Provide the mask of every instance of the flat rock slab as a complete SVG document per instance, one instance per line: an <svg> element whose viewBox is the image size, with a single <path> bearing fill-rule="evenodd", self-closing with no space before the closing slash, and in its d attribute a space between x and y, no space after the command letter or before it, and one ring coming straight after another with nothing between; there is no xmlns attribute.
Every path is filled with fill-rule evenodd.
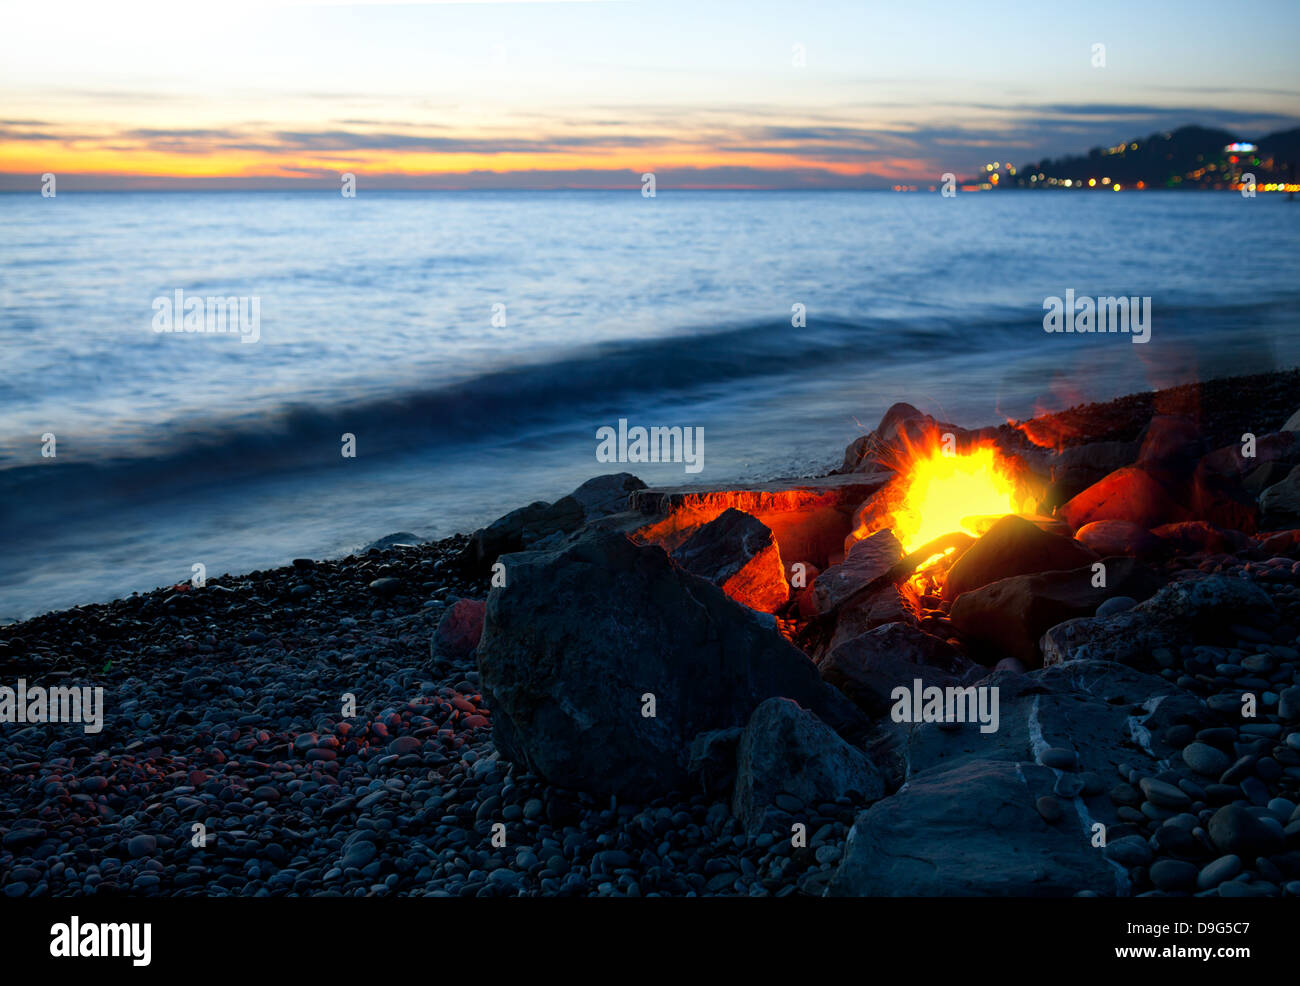
<svg viewBox="0 0 1300 986"><path fill-rule="evenodd" d="M779 479L759 484L745 484L723 489L701 485L641 489L630 494L629 508L646 516L646 523L636 536L639 541L657 544L672 552L698 528L733 508L754 516L772 530L786 565L803 562L823 569L842 552L855 509L892 478L892 473L850 474L813 478Z"/></svg>
<svg viewBox="0 0 1300 986"><path fill-rule="evenodd" d="M828 896L1069 896L1086 889L1108 896L1127 892L1127 874L1107 861L1101 849L1091 846L1091 820L1070 801L1061 801L1061 818L1049 824L1037 808L1038 799L1051 795L1057 778L1052 769L1029 762L979 761L933 771L913 779L903 790L860 813L848 835L842 860L828 888Z"/></svg>
<svg viewBox="0 0 1300 986"><path fill-rule="evenodd" d="M974 684L998 689L998 729L984 734L977 723L967 723L955 730L933 723L910 724L903 748L903 773L908 779L936 767L990 760L1042 762L1048 750L1074 750L1077 770L1114 778L1122 762L1149 773L1178 756L1179 751L1162 740L1168 727L1180 721L1195 721L1206 716L1202 701L1161 678L1108 662L1089 661L1022 674L1007 671L997 672ZM1107 824L1115 819L1103 816L1113 810L1104 794L1088 800L1089 809Z"/></svg>
<svg viewBox="0 0 1300 986"><path fill-rule="evenodd" d="M633 492L628 500L630 508L648 515L664 515L681 511L720 512L731 507L756 515L773 511L782 512L812 509L817 506L846 506L851 513L865 499L885 485L893 476L893 472L876 474L849 474L812 478L777 479L766 483L738 485L721 489L703 485L687 485L676 487L652 487Z"/></svg>

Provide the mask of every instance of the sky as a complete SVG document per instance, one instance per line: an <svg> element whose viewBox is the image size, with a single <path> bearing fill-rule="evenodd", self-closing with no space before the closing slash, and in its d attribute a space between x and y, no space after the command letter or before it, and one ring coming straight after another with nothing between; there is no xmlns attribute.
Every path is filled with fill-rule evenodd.
<svg viewBox="0 0 1300 986"><path fill-rule="evenodd" d="M994 160L1023 164L1195 123L1222 127L1245 139L1300 125L1300 1L1229 3L1041 2L771 2L602 0L369 4L183 0L0 2L0 189L36 189L44 172L59 175L59 192L81 188L338 188L340 173L353 172L360 188L635 188L652 171L660 188L886 187L897 182L935 182L944 171L966 176ZM1094 65L1097 44L1104 45L1104 67Z"/></svg>

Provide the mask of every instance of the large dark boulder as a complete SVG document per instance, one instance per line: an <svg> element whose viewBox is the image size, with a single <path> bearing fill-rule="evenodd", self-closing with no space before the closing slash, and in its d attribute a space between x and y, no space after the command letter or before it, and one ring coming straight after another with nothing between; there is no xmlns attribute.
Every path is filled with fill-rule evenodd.
<svg viewBox="0 0 1300 986"><path fill-rule="evenodd" d="M521 551L555 537L573 533L586 523L626 510L630 494L646 487L640 479L630 473L607 474L588 480L570 494L552 503L538 501L510 512L483 528L476 530L459 556L459 563L474 575L484 575L501 555Z"/></svg>
<svg viewBox="0 0 1300 986"><path fill-rule="evenodd" d="M850 702L820 679L812 662L771 628L771 620L733 601L718 587L681 569L657 546L637 546L620 533L592 531L553 551L519 553L508 558L509 585L491 591L477 659L493 716L495 742L503 755L557 784L586 791L646 799L688 786L692 741L700 732L745 725L761 701L777 695L793 699L853 742L863 737L868 723ZM643 715L653 696L654 716Z"/></svg>
<svg viewBox="0 0 1300 986"><path fill-rule="evenodd" d="M1134 442L1110 442L1091 443L1063 449L1050 459L1050 484L1044 498L1044 508L1051 509L1057 507L1114 471L1132 463L1137 455L1139 446Z"/></svg>

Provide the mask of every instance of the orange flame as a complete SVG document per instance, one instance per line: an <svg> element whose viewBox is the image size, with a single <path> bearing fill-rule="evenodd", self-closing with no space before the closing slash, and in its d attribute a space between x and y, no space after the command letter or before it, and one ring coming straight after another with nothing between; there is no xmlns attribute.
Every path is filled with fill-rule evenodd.
<svg viewBox="0 0 1300 986"><path fill-rule="evenodd" d="M1007 423L1021 433L1030 442L1039 448L1059 452L1066 446L1067 440L1075 435L1077 431L1053 415L1039 416L1019 422L1008 418Z"/></svg>
<svg viewBox="0 0 1300 986"><path fill-rule="evenodd" d="M1057 378L1048 383L1053 398L1050 402L1039 399L1035 401L1034 414L1030 419L1018 421L1010 417L1006 418L1008 424L1020 432L1026 439L1039 448L1061 452L1068 440L1078 436L1078 429L1067 422L1061 412L1065 409L1084 403L1086 396L1083 390L1071 382Z"/></svg>
<svg viewBox="0 0 1300 986"><path fill-rule="evenodd" d="M854 535L858 540L888 526L907 551L911 552L942 535L962 531L978 538L997 518L1026 510L1031 500L1019 490L1014 466L990 440L961 451L934 432L918 447L904 439L904 448L896 467L899 475L881 495L888 496L888 514L875 513Z"/></svg>

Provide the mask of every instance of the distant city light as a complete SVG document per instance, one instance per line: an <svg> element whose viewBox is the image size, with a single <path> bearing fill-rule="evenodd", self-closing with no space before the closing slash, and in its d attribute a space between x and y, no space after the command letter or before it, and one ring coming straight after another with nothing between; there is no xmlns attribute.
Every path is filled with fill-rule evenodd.
<svg viewBox="0 0 1300 986"><path fill-rule="evenodd" d="M1257 150L1257 145L1246 142L1235 142L1228 145L1224 150L1229 153L1248 153Z"/></svg>
<svg viewBox="0 0 1300 986"><path fill-rule="evenodd" d="M1113 186L1113 190L1117 192L1121 191L1121 185L1117 183Z"/></svg>
<svg viewBox="0 0 1300 986"><path fill-rule="evenodd" d="M1094 178L1090 178L1088 183L1090 187L1094 187L1096 184L1096 179Z"/></svg>

